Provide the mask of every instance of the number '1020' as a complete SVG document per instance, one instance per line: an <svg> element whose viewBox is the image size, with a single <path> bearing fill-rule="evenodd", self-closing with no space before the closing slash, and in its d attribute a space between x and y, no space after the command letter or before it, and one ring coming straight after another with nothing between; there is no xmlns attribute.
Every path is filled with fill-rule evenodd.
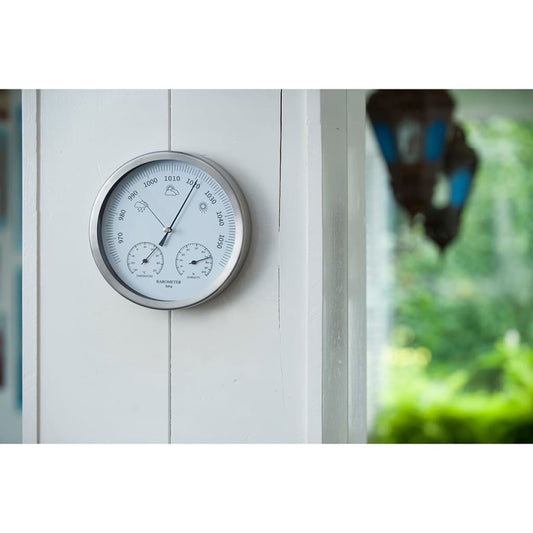
<svg viewBox="0 0 533 533"><path fill-rule="evenodd" d="M187 179L187 184L193 186L195 182L192 180L188 178ZM201 185L198 182L195 187L197 189L199 189Z"/></svg>

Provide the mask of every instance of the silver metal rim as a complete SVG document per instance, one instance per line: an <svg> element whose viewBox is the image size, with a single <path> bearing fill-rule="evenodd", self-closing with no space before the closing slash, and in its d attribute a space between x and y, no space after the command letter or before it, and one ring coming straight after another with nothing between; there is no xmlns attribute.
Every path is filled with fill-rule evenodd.
<svg viewBox="0 0 533 533"><path fill-rule="evenodd" d="M167 310L187 308L203 303L219 294L232 282L244 263L249 249L251 233L251 221L248 207L244 196L238 185L228 172L219 165L207 158L181 152L167 151L161 151L144 154L129 161L116 170L103 185L98 194L93 205L90 220L89 237L92 254L96 264L105 279L115 290L128 299L140 305L155 309ZM195 165L203 170L216 180L227 195L234 211L236 228L235 243L232 254L225 268L209 287L199 293L196 297L183 300L169 301L156 300L145 296L133 290L124 283L114 271L106 258L101 239L101 221L105 205L114 187L131 171L139 166L151 162L162 160L177 160Z"/></svg>

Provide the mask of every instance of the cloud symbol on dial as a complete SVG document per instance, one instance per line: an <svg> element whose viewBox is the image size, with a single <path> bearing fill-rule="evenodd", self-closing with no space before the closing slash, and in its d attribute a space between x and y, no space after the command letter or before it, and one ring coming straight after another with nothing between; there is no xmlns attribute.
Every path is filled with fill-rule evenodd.
<svg viewBox="0 0 533 533"><path fill-rule="evenodd" d="M143 212L148 205L147 203L141 200L135 203L134 206L139 212Z"/></svg>
<svg viewBox="0 0 533 533"><path fill-rule="evenodd" d="M179 195L179 191L172 185L168 185L166 188L165 193L166 196L177 196Z"/></svg>

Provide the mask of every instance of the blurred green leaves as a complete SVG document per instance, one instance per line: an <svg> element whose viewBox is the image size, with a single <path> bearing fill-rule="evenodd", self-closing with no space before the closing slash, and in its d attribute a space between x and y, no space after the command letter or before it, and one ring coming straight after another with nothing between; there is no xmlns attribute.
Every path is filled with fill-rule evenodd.
<svg viewBox="0 0 533 533"><path fill-rule="evenodd" d="M428 374L426 365L416 354L418 350L411 350L411 363L406 363L404 354L403 363L399 364L398 350L393 350L389 366L389 383L384 396L384 401L370 437L370 442L393 443L510 443L533 442L533 349L528 346L511 347L500 341L494 350L477 359L476 364L469 369L457 369L439 377L433 377ZM499 376L497 385L488 390L485 381L477 381L486 373Z"/></svg>
<svg viewBox="0 0 533 533"><path fill-rule="evenodd" d="M411 224L400 210L395 214L395 284L392 296L393 328L382 405L375 422L372 439L378 442L533 442L533 333L533 123L494 118L489 121L465 123L468 141L479 154L481 160L471 197L463 215L460 234L443 255L425 238L421 221ZM422 349L431 355L425 363L414 355ZM405 364L411 356L420 363Z"/></svg>

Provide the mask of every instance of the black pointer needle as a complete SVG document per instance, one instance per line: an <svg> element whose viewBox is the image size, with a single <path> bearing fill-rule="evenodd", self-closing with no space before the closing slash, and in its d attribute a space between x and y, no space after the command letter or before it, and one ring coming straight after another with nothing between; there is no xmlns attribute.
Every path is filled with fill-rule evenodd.
<svg viewBox="0 0 533 533"><path fill-rule="evenodd" d="M154 249L146 258L142 260L143 265L144 264L148 263L149 258L157 251L157 247L154 247Z"/></svg>
<svg viewBox="0 0 533 533"><path fill-rule="evenodd" d="M193 260L189 263L194 265L204 260L211 258L211 256L207 256L207 257L202 258L198 260Z"/></svg>
<svg viewBox="0 0 533 533"><path fill-rule="evenodd" d="M162 239L159 243L159 246L163 246L169 234L172 230L173 226L182 210L193 191L197 183L197 180L196 180L190 190L180 208L169 227L167 229L166 227L166 232Z"/></svg>

